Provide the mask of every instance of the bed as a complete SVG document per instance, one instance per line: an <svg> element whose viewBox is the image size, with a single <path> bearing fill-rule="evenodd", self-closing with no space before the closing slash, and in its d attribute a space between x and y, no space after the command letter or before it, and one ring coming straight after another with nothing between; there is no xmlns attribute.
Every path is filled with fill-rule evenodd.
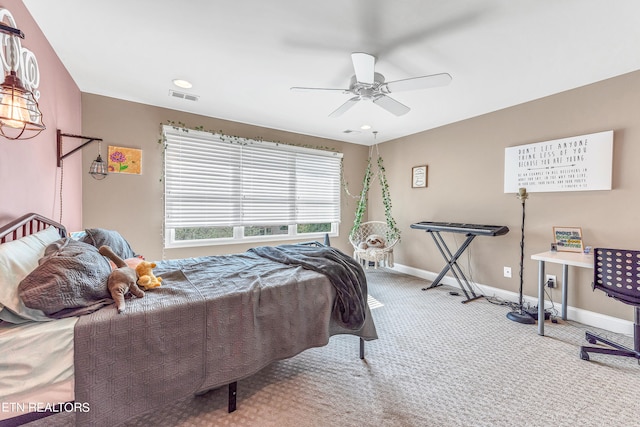
<svg viewBox="0 0 640 427"><path fill-rule="evenodd" d="M235 410L237 381L254 374L274 361L292 357L308 348L325 346L335 334L350 334L360 338L360 358L364 358L364 341L378 338L367 302L366 278L360 265L337 249L318 243L258 247L241 254L158 261L153 271L163 279L162 286L147 291L143 298L128 298L125 313L118 314L106 290L105 258L82 258L106 243L119 251L122 258L138 256L122 236L112 230L90 229L75 238L69 237L63 226L36 214L29 214L0 228L0 355L0 420L18 423L42 412L74 411L77 425L115 425L177 400L223 386L229 386L229 411ZM85 281L105 284L92 294L77 296L77 284L82 283L82 292L87 291ZM46 269L52 261L65 260L63 275ZM88 269L65 262L79 258ZM51 281L42 278L43 271L55 276ZM71 257L58 256L71 247Z"/></svg>

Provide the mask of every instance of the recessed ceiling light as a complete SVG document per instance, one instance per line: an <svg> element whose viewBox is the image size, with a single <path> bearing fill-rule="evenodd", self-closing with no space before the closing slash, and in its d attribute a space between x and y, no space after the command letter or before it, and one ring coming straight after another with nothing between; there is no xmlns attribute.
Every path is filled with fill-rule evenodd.
<svg viewBox="0 0 640 427"><path fill-rule="evenodd" d="M364 125L363 125L360 127L362 130L366 130L371 129L371 126L366 124Z"/></svg>
<svg viewBox="0 0 640 427"><path fill-rule="evenodd" d="M174 79L173 82L175 86L186 89L192 88L193 85L188 81L180 79Z"/></svg>

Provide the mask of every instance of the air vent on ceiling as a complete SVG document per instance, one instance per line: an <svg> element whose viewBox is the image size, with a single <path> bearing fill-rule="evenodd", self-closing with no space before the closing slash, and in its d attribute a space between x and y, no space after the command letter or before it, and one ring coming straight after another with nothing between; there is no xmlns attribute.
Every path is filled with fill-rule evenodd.
<svg viewBox="0 0 640 427"><path fill-rule="evenodd" d="M199 98L199 96L185 93L172 90L170 90L169 93L170 96L174 97L191 101L197 101Z"/></svg>
<svg viewBox="0 0 640 427"><path fill-rule="evenodd" d="M360 131L348 129L347 129L342 132L348 134L351 133L360 133Z"/></svg>

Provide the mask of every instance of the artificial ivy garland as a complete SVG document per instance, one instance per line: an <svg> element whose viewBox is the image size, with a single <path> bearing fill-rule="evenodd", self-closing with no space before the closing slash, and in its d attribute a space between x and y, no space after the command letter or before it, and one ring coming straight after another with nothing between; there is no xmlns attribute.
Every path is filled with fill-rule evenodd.
<svg viewBox="0 0 640 427"><path fill-rule="evenodd" d="M380 155L377 160L379 172L378 176L380 185L382 190L382 196L385 213L386 222L388 227L387 236L386 236L389 241L397 238L399 241L401 233L391 213L392 206L388 183L387 182L385 169L383 165L383 160Z"/></svg>
<svg viewBox="0 0 640 427"><path fill-rule="evenodd" d="M366 209L367 204L368 200L368 193L370 185L371 173L371 158L369 158L363 181L363 187L360 194L360 198L356 209L354 223L349 236L352 238L361 225L363 216Z"/></svg>
<svg viewBox="0 0 640 427"><path fill-rule="evenodd" d="M175 122L167 119L166 125L171 126L176 130L181 130L187 133L191 130L209 133L213 135L217 135L221 141L231 143L242 145L248 145L257 142L263 142L264 140L262 137L248 138L231 135L227 135L221 130L217 131L207 130L202 126L198 126L191 128L187 127L187 125L181 122ZM326 151L337 152L335 148L323 146L319 146L307 144L300 144L286 143L279 141L270 141L277 145L283 145L294 146L304 148L308 148ZM158 143L163 144L167 144L161 130L162 137L159 139ZM160 127L162 128L162 123Z"/></svg>
<svg viewBox="0 0 640 427"><path fill-rule="evenodd" d="M378 168L378 177L382 192L382 197L385 213L385 217L388 229L386 237L388 241L400 238L401 233L391 213L392 207L388 183L386 177L382 157L378 156L377 162ZM349 236L352 238L362 224L362 220L368 203L368 192L370 187L371 175L371 168L372 160L370 156L363 180L363 186L355 215L354 223Z"/></svg>

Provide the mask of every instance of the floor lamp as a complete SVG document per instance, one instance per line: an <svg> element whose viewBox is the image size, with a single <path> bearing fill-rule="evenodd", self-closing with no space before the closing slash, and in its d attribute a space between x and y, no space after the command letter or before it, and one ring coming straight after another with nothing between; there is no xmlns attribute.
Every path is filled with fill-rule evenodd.
<svg viewBox="0 0 640 427"><path fill-rule="evenodd" d="M518 311L514 311L507 313L507 318L518 323L529 324L534 324L536 320L524 311L523 304L523 272L524 250L524 237L525 215L525 202L528 197L528 194L525 188L520 188L517 196L520 201L521 199L522 207L522 223L521 230L520 253L520 267L519 276L520 278L519 295Z"/></svg>

